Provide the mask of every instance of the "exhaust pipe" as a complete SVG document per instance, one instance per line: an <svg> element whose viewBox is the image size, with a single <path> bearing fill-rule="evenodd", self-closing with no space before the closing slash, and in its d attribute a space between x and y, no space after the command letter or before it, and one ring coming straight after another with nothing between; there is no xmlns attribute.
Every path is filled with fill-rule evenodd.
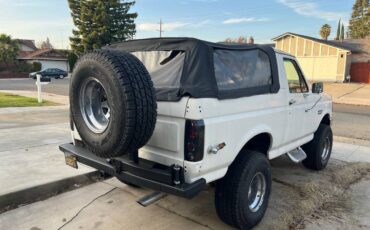
<svg viewBox="0 0 370 230"><path fill-rule="evenodd" d="M143 197L138 200L137 199L137 204L138 203L144 207L146 207L165 197L167 194L161 192L155 191Z"/></svg>

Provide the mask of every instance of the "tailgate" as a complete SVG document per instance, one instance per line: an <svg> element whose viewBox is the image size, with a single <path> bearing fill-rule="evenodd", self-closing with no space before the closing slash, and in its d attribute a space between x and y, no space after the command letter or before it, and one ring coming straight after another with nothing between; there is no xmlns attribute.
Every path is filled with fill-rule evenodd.
<svg viewBox="0 0 370 230"><path fill-rule="evenodd" d="M156 126L153 135L147 144L139 150L139 157L160 163L168 166L175 164L183 166L184 156L184 149L185 117L186 108L189 97L183 97L180 101L174 102L158 102L158 111Z"/></svg>

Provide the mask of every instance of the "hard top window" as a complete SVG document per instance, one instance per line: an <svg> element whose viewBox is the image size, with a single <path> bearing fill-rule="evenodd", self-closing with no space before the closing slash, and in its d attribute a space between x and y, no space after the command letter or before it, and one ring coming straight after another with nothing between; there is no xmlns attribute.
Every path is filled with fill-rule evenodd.
<svg viewBox="0 0 370 230"><path fill-rule="evenodd" d="M284 66L288 83L290 93L304 93L309 92L308 87L300 70L297 64L294 60L285 58L284 61Z"/></svg>
<svg viewBox="0 0 370 230"><path fill-rule="evenodd" d="M185 51L173 50L171 51L140 51L132 52L132 54L138 58L144 65L150 74L152 80L154 84L155 88L180 88L180 81L183 69L184 62L185 58Z"/></svg>
<svg viewBox="0 0 370 230"><path fill-rule="evenodd" d="M214 67L216 80L219 90L245 89L264 86L268 86L272 84L272 77L270 61L268 55L264 52L258 49L248 50L230 50L216 49L214 52Z"/></svg>

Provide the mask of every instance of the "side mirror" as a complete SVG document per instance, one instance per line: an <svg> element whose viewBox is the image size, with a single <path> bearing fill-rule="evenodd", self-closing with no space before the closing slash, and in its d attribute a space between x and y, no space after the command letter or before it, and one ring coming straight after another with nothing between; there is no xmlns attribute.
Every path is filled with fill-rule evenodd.
<svg viewBox="0 0 370 230"><path fill-rule="evenodd" d="M323 92L323 83L321 82L315 82L317 83L313 83L312 86L312 93L319 94Z"/></svg>

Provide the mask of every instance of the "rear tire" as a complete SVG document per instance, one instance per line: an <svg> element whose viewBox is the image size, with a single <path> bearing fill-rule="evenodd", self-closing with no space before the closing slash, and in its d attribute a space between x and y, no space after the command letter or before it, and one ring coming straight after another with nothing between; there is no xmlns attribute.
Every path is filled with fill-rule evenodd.
<svg viewBox="0 0 370 230"><path fill-rule="evenodd" d="M320 124L318 129L314 135L314 139L308 143L302 146L303 150L307 153L307 158L303 162L303 164L306 168L314 170L320 170L325 169L327 165L331 155L333 140L333 135L330 125Z"/></svg>
<svg viewBox="0 0 370 230"><path fill-rule="evenodd" d="M103 157L113 157L122 155L126 153L135 151L145 145L153 133L156 121L156 103L154 87L149 74L143 64L135 57L127 52L112 50L99 50L83 55L77 63L71 79L70 92L70 101L73 121L83 141L88 148L97 155Z"/></svg>
<svg viewBox="0 0 370 230"><path fill-rule="evenodd" d="M217 213L221 220L230 225L242 229L249 229L258 224L263 217L267 208L271 189L271 173L270 164L265 155L259 152L248 150L242 150L229 168L226 176L217 182L215 192L215 204Z"/></svg>

